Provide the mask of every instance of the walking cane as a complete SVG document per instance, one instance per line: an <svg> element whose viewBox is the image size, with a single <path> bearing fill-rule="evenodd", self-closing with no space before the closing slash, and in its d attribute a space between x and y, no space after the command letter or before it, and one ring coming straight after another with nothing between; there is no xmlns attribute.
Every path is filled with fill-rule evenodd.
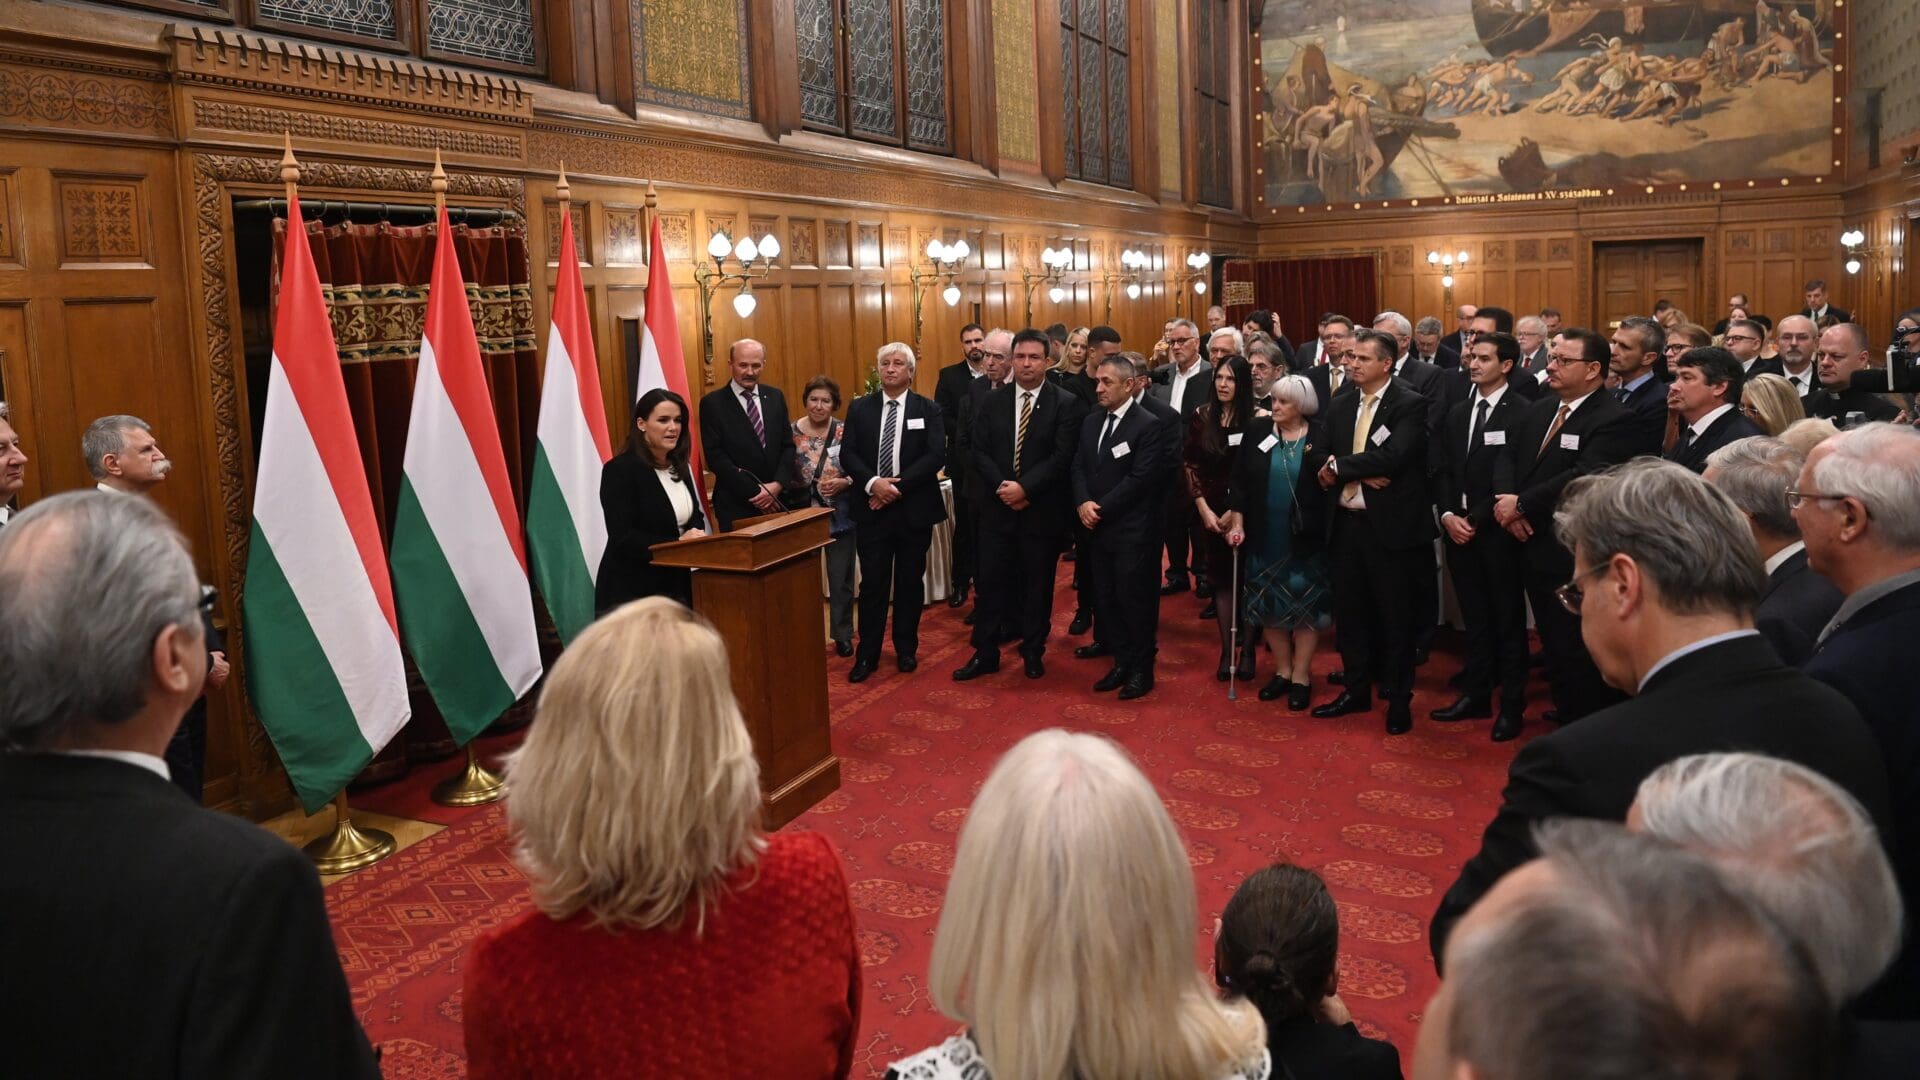
<svg viewBox="0 0 1920 1080"><path fill-rule="evenodd" d="M1237 682L1238 649L1237 641L1239 618L1238 591L1237 583L1240 558L1240 550L1238 546L1233 546L1231 555L1230 588L1229 600L1232 606L1230 626L1228 701L1237 701Z"/></svg>

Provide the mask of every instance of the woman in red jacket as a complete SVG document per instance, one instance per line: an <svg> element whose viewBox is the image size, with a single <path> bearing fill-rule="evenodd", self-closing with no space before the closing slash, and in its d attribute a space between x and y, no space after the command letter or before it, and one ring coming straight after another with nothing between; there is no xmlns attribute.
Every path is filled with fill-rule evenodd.
<svg viewBox="0 0 1920 1080"><path fill-rule="evenodd" d="M628 603L589 627L551 669L527 740L507 765L508 816L520 840L516 855L531 879L536 910L482 937L468 953L465 976L465 1039L470 1077L846 1077L850 1068L859 1007L859 964L846 879L832 847L816 833L761 834L758 773L751 742L730 689L725 646L708 623L674 601L656 597Z"/></svg>

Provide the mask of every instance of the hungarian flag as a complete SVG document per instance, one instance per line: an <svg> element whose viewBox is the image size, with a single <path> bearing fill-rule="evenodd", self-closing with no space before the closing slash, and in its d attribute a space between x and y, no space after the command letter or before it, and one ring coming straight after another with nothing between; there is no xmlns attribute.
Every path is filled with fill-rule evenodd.
<svg viewBox="0 0 1920 1080"><path fill-rule="evenodd" d="M438 214L437 241L392 539L392 564L403 632L416 664L458 745L465 745L530 689L542 673L523 543L502 446L445 207Z"/></svg>
<svg viewBox="0 0 1920 1080"><path fill-rule="evenodd" d="M563 642L568 643L594 619L594 581L609 537L598 494L602 469L611 452L588 311L575 251L571 214L562 215L561 256L539 413L536 451L529 495L527 533L534 575Z"/></svg>
<svg viewBox="0 0 1920 1080"><path fill-rule="evenodd" d="M703 461L696 418L697 404L690 396L659 217L656 213L652 218L640 361L635 381L635 403L650 390L661 388L673 391L687 402L687 416L682 436L691 442L690 471L694 479L693 488L700 500L710 531L718 527L702 481Z"/></svg>
<svg viewBox="0 0 1920 1080"><path fill-rule="evenodd" d="M346 785L411 718L393 592L326 308L296 195L290 204L243 596L248 682L258 713L307 812L314 813Z"/></svg>

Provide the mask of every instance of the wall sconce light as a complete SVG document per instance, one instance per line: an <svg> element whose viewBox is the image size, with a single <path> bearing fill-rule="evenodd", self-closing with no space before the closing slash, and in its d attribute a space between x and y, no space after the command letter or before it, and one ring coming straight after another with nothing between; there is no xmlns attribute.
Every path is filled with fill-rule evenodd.
<svg viewBox="0 0 1920 1080"><path fill-rule="evenodd" d="M1443 253L1429 249L1426 254L1428 264L1442 269L1441 283L1443 288L1445 306L1451 307L1453 303L1452 289L1455 282L1453 270L1457 267L1464 268L1469 260L1469 253L1463 249L1453 253Z"/></svg>
<svg viewBox="0 0 1920 1080"><path fill-rule="evenodd" d="M940 294L943 301L949 307L957 307L962 297L962 290L955 281L961 265L973 251L965 238L949 244L936 237L929 241L924 251L925 261L909 266L914 322L913 344L917 354L921 346L923 322L922 305L926 291L939 282L946 282Z"/></svg>
<svg viewBox="0 0 1920 1080"><path fill-rule="evenodd" d="M1879 246L1866 246L1866 234L1858 228L1842 233L1839 239L1845 250L1847 257L1843 267L1849 275L1859 275L1863 268L1871 266L1875 269L1874 279L1877 284L1884 277L1879 258L1886 250Z"/></svg>
<svg viewBox="0 0 1920 1080"><path fill-rule="evenodd" d="M1151 258L1146 252L1130 248L1123 251L1121 257L1124 279L1127 280L1126 293L1129 299L1137 300L1141 294L1141 276L1150 264Z"/></svg>
<svg viewBox="0 0 1920 1080"><path fill-rule="evenodd" d="M757 307L757 300L752 291L753 282L769 274L781 252L781 244L771 232L756 242L751 236L742 236L736 244L724 231L715 230L706 248L710 259L695 263L694 278L699 292L703 358L709 370L707 382L711 383L711 368L714 357L711 300L720 289L730 284L739 284L739 290L732 299L732 305L738 317L744 320L751 317ZM737 263L737 269L728 269L729 257Z"/></svg>
<svg viewBox="0 0 1920 1080"><path fill-rule="evenodd" d="M1068 296L1068 282L1065 275L1074 259L1071 241L1062 241L1058 248L1049 245L1041 252L1040 259L1043 269L1037 272L1028 267L1022 268L1022 278L1025 294L1025 316L1024 325L1033 325L1032 299L1034 290L1042 283L1048 284L1048 300L1056 305L1063 302Z"/></svg>
<svg viewBox="0 0 1920 1080"><path fill-rule="evenodd" d="M1189 253L1184 261L1187 268L1184 278L1191 283L1191 296L1189 302L1189 317L1194 318L1202 297L1206 295L1208 288L1208 271L1211 265L1211 257L1209 252L1202 250Z"/></svg>

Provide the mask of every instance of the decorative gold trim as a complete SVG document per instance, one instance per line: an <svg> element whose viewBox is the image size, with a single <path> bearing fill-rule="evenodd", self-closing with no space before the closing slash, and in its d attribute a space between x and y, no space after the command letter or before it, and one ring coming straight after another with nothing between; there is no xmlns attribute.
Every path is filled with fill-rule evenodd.
<svg viewBox="0 0 1920 1080"><path fill-rule="evenodd" d="M519 134L496 134L481 130L463 130L354 116L310 112L221 101L197 100L193 101L193 123L196 128L274 135L289 133L303 138L399 147L427 151L438 150L493 159L521 160L525 145Z"/></svg>

